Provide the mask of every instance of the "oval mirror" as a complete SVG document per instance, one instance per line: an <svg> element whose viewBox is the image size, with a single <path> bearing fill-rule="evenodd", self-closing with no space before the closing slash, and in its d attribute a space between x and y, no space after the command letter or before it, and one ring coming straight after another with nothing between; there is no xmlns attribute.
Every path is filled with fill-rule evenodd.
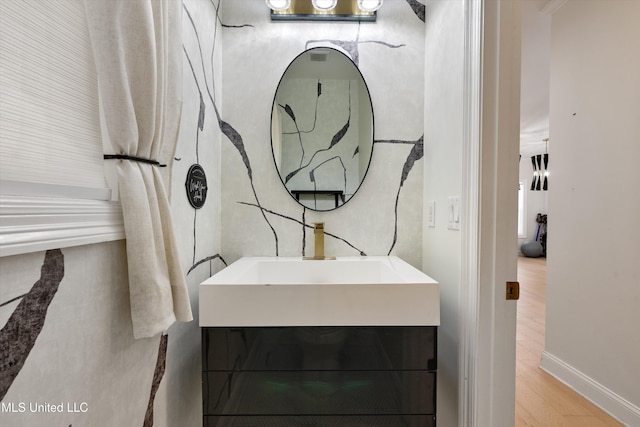
<svg viewBox="0 0 640 427"><path fill-rule="evenodd" d="M277 88L272 108L271 131L272 147L275 164L283 183L290 194L302 205L310 209L322 211L331 210L343 205L352 197L360 186L367 172L371 160L373 145L373 110L369 91L359 70L348 56L334 48L318 47L307 50L296 57L286 69Z"/></svg>

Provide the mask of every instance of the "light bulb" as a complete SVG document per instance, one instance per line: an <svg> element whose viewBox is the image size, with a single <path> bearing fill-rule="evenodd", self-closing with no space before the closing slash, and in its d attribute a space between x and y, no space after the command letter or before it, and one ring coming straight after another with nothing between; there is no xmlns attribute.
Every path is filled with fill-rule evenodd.
<svg viewBox="0 0 640 427"><path fill-rule="evenodd" d="M383 2L383 0L358 0L358 6L362 11L367 12L373 12L377 10L382 6Z"/></svg>
<svg viewBox="0 0 640 427"><path fill-rule="evenodd" d="M312 3L314 7L315 8L322 11L327 11L332 9L336 7L337 3L337 0L312 0Z"/></svg>
<svg viewBox="0 0 640 427"><path fill-rule="evenodd" d="M290 6L291 0L265 0L266 3L269 8L276 11L282 11L288 9Z"/></svg>

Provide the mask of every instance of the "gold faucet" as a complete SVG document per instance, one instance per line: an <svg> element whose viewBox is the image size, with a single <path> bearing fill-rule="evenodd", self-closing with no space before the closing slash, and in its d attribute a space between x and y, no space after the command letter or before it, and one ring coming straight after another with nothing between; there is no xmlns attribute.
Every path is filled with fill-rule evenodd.
<svg viewBox="0 0 640 427"><path fill-rule="evenodd" d="M314 257L304 257L303 260L335 260L335 257L325 257L324 252L324 222L314 223Z"/></svg>

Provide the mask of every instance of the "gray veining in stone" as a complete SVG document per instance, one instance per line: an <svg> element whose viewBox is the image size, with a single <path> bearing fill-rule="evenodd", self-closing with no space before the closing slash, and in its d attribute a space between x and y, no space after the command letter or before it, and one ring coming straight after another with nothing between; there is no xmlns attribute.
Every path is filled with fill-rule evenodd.
<svg viewBox="0 0 640 427"><path fill-rule="evenodd" d="M48 308L53 299L64 276L64 257L60 249L46 251L44 262L41 268L41 276L28 293L23 297L5 325L0 331L0 400L2 400L16 377L19 373L33 348L45 322Z"/></svg>

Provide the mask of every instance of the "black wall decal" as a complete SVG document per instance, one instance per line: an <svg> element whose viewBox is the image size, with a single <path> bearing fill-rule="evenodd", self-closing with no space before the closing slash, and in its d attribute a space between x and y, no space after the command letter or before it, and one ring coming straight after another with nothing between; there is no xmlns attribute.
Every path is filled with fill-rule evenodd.
<svg viewBox="0 0 640 427"><path fill-rule="evenodd" d="M155 397L161 381L164 375L166 366L166 359L168 336L163 334L160 338L156 366L154 372L149 400L144 420L143 427L152 427L154 422L153 415L153 409Z"/></svg>
<svg viewBox="0 0 640 427"><path fill-rule="evenodd" d="M284 110L294 123L299 140L301 148L301 154L299 167L287 174L284 180L285 185L297 174L310 166L317 155L329 151L341 141L349 130L351 119L351 83L348 82L347 98L348 112L345 123L334 135L326 148L316 150L304 166L303 164L305 152L302 136L303 131L300 131L293 109L287 103L285 106L279 105ZM341 164L344 171L344 193L347 189L346 174L346 168L342 159L336 156L332 157L324 160L309 171L309 179L314 185L314 189L317 189L317 183L314 177L314 171L331 160L338 159ZM313 122L313 129L315 129L318 117L318 101L321 94L321 82L317 81L318 88L317 95L315 99L315 108ZM333 98L334 100L341 94L334 94ZM306 131L303 133L310 133L313 131ZM356 146L356 152L360 146ZM284 135L289 133L283 132Z"/></svg>
<svg viewBox="0 0 640 427"><path fill-rule="evenodd" d="M400 193L403 185L414 165L416 161L420 160L423 156L424 153L423 148L423 142L424 134L416 141L390 140L377 140L373 143L410 144L413 146L403 166L401 177L396 197L394 211L394 234L390 248L387 255L390 255L397 242L398 220L398 205Z"/></svg>
<svg viewBox="0 0 640 427"><path fill-rule="evenodd" d="M302 257L306 256L306 207L303 207L302 218L301 224L302 226Z"/></svg>
<svg viewBox="0 0 640 427"><path fill-rule="evenodd" d="M192 207L199 210L203 206L206 200L208 188L207 185L206 175L203 168L198 164L194 164L189 168L187 175L185 185L187 197Z"/></svg>
<svg viewBox="0 0 640 427"><path fill-rule="evenodd" d="M198 124L198 128L201 132L204 128L205 112L206 108L202 95L201 91L199 94L200 104L199 113Z"/></svg>
<svg viewBox="0 0 640 427"><path fill-rule="evenodd" d="M422 158L424 153L423 148L423 136L421 136L419 140L415 143L408 156L403 167L401 177L400 186L403 185L409 173L413 169L414 163Z"/></svg>
<svg viewBox="0 0 640 427"><path fill-rule="evenodd" d="M303 160L305 156L305 151L301 133L304 133L299 128L294 112L290 105L286 104L285 106L279 105L291 119L295 126L296 130L295 134L297 134L301 150L301 154L300 158L299 171L302 167ZM317 119L317 97L316 100L316 111L315 115ZM315 126L315 119L314 121L314 128Z"/></svg>
<svg viewBox="0 0 640 427"><path fill-rule="evenodd" d="M358 51L359 44L371 43L384 45L390 48L397 48L405 46L404 44L396 45L380 41L369 40L365 41L360 41L360 22L358 22L358 28L355 40L351 41L332 39L320 39L308 40L305 45L305 49L309 49L309 45L316 43L329 43L339 47L346 51L349 55L354 63L359 67L359 49ZM424 5L423 7L423 22L424 20ZM415 0L406 0L410 2Z"/></svg>
<svg viewBox="0 0 640 427"><path fill-rule="evenodd" d="M313 225L310 225L296 219L288 216L265 208L256 204L245 202L237 202L243 205L250 206L261 209L262 211L294 222L298 224L303 226L303 252L304 250L304 239L306 228L313 229ZM356 251L362 256L367 256L367 254L362 250L358 248L345 239L334 234L325 231L324 235L343 242L350 247Z"/></svg>
<svg viewBox="0 0 640 427"><path fill-rule="evenodd" d="M214 103L214 108L215 112L219 125L221 131L228 139L236 149L240 155L243 162L247 170L248 177L252 182L253 178L251 164L245 149L244 142L242 137L236 129L231 125L223 120L220 115L216 105Z"/></svg>
<svg viewBox="0 0 640 427"><path fill-rule="evenodd" d="M41 271L41 276L31 289L22 299L0 332L0 400L4 399L5 395L22 368L36 341L44 325L48 308L55 295L64 276L64 257L60 249L46 251Z"/></svg>
<svg viewBox="0 0 640 427"><path fill-rule="evenodd" d="M243 138L232 125L223 120L218 110L214 96L209 86L202 48L197 29L189 11L183 3L183 7L188 17L198 42L199 53L205 87L210 100L213 106L219 128L236 149L240 155L245 166L256 202L260 207L261 204L255 189L250 161L245 149ZM277 257L279 253L278 235L263 211L261 211L263 218L273 233L275 242L275 253ZM183 45L183 50L187 58L195 80L197 81L197 77L192 63L186 50ZM219 10L216 6L216 19L220 22ZM212 49L215 50L215 42ZM213 59L213 50L211 56Z"/></svg>
<svg viewBox="0 0 640 427"><path fill-rule="evenodd" d="M9 304L13 302L21 299L25 297L28 294L24 294L22 295L21 295L6 301L0 304L0 307L2 307Z"/></svg>
<svg viewBox="0 0 640 427"><path fill-rule="evenodd" d="M194 263L187 273L187 275L189 274L196 268L200 265L206 262L211 261L216 259L220 259L221 262L226 266L228 265L226 261L223 259L221 255L217 254L216 255L210 256L200 260Z"/></svg>
<svg viewBox="0 0 640 427"><path fill-rule="evenodd" d="M316 39L312 40L309 40L306 42L305 49L308 49L310 44L317 43L327 43L332 44L341 48L348 52L353 62L357 65L359 65L359 53L358 46L361 44L366 44L370 43L383 45L393 49L403 47L406 45L404 44L392 44L380 41L371 40L367 41L347 41L332 39Z"/></svg>
<svg viewBox="0 0 640 427"><path fill-rule="evenodd" d="M406 0L418 18L423 22L425 22L425 5L421 3L416 0Z"/></svg>

